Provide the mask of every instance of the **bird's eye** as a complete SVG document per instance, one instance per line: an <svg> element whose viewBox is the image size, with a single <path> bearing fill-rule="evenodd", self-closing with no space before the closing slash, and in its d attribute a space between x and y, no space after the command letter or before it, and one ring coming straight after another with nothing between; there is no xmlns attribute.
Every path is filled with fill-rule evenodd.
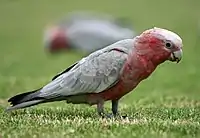
<svg viewBox="0 0 200 138"><path fill-rule="evenodd" d="M172 46L172 44L168 42L165 44L167 48L171 48Z"/></svg>

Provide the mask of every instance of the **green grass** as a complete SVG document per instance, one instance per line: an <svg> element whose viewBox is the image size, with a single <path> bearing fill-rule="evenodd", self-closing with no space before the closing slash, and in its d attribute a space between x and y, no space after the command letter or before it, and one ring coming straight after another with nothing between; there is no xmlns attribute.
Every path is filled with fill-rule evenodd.
<svg viewBox="0 0 200 138"><path fill-rule="evenodd" d="M199 53L200 37L197 26L200 11L200 2L197 0L190 1L186 0L162 1L156 0L120 0L100 0L102 1L86 0L81 1L75 0L61 0L57 1L51 0L1 0L0 3L0 98L0 134L3 138L10 137L17 137L21 138L34 137L112 137L134 137L138 138L147 137L157 138L200 137L200 101L199 92L200 88L199 81L200 75L199 70L200 66ZM97 116L96 112L96 108L84 105L73 105L62 102L50 103L37 106L11 113L5 113L4 108L8 106L7 99L15 94L35 89L44 85L56 74L81 58L80 54L71 52L71 53L54 56L48 55L44 53L42 42L42 35L44 26L49 22L61 17L73 10L93 10L106 12L118 16L124 16L130 18L137 33L154 26L167 28L176 32L182 37L184 45L184 57L180 64L175 64L167 62L160 66L152 75L152 76L143 82L132 92L122 98L120 102L120 110L122 114L127 114L131 117L130 119L116 120L102 119ZM106 103L106 110L110 113L110 103Z"/></svg>

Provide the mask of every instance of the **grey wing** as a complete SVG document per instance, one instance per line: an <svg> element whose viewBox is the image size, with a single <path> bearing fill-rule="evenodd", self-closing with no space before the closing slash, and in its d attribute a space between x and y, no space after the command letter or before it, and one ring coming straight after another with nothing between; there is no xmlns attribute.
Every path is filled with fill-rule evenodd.
<svg viewBox="0 0 200 138"><path fill-rule="evenodd" d="M121 71L126 60L128 55L126 52L113 49L113 50L101 52L97 53L99 54L90 55L89 57L85 58L82 60L75 66L69 71L59 76L54 80L45 86L41 91L40 96L45 97L66 96L79 94L88 93L99 93L113 85L118 81L120 74Z"/></svg>

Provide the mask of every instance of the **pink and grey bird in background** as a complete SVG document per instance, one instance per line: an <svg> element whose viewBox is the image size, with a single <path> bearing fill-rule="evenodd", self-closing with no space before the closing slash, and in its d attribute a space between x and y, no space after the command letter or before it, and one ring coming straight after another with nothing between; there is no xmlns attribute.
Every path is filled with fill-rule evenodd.
<svg viewBox="0 0 200 138"><path fill-rule="evenodd" d="M45 28L44 39L44 46L47 51L52 53L56 53L59 51L66 51L72 49L74 49L85 53L88 54L112 44L120 40L127 39L131 39L135 37L136 33L131 26L128 20L124 18L114 18L114 17L110 15L97 13L87 12L72 12L65 18L57 23L50 25L49 25Z"/></svg>
<svg viewBox="0 0 200 138"><path fill-rule="evenodd" d="M57 75L47 84L43 87L31 92L19 94L7 100L13 105L7 108L7 111L23 108L43 103L64 100L68 101L66 103L97 105L97 113L102 116L108 116L104 112L104 102L108 101L112 101L112 112L114 116L118 115L118 104L120 99L125 95L133 90L144 80L150 76L158 66L166 61L179 62L182 58L182 39L174 32L164 29L155 27L145 31L139 35L132 39L124 39L90 54L86 57L75 63L62 72Z"/></svg>

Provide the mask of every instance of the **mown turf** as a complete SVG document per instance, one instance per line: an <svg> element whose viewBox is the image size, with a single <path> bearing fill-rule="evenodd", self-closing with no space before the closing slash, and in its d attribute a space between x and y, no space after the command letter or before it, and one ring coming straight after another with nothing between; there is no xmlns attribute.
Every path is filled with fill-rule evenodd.
<svg viewBox="0 0 200 138"><path fill-rule="evenodd" d="M80 1L76 0L61 0L57 1L51 0L1 0L0 3L0 98L0 137L17 137L21 138L34 137L71 137L128 137L134 137L138 138L147 137L157 138L200 137L200 102L199 93L200 87L199 82L200 74L198 70L200 67L199 53L200 35L200 29L198 25L200 9L198 0L189 1L185 0L164 1L154 0L139 0L135 1L131 0L118 1L114 0L103 0L99 1L89 0ZM4 109L8 106L7 99L15 94L34 89L40 87L49 81L54 75L67 67L83 56L79 53L74 52L53 56L49 55L43 51L42 36L44 26L48 23L63 16L73 10L91 10L107 12L117 16L129 17L137 33L154 26L167 28L176 32L182 37L184 45L184 53L183 60L178 64L167 62L159 67L152 75L152 76L143 82L131 93L122 98L120 102L120 110L122 114L126 114L131 118L125 119L102 119L97 116L95 107L93 106L67 104L63 102L45 104L11 113L5 113ZM106 103L106 111L110 113L110 103Z"/></svg>

